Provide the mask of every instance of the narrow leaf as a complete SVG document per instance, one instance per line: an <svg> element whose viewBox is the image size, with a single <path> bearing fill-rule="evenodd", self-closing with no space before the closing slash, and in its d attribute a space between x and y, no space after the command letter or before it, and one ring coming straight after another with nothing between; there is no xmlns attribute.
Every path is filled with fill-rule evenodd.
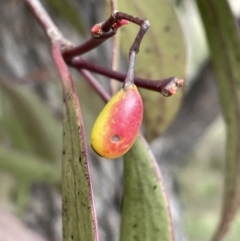
<svg viewBox="0 0 240 241"><path fill-rule="evenodd" d="M9 150L2 146L0 146L0 170L11 173L13 176L19 180L29 182L38 181L45 182L51 184L59 184L61 181L61 173L54 167L47 162L47 160L41 158L33 155L27 154L22 153L14 150Z"/></svg>
<svg viewBox="0 0 240 241"><path fill-rule="evenodd" d="M97 224L94 206L89 169L88 159L85 136L82 118L80 110L80 107L72 79L70 75L69 71L62 58L59 43L53 43L53 57L62 80L64 97L64 108L63 139L63 156L62 160L63 174L62 188L63 204L63 240L66 241L99 241L98 237Z"/></svg>
<svg viewBox="0 0 240 241"><path fill-rule="evenodd" d="M225 176L224 193L222 211L220 222L213 239L215 241L221 240L226 233L239 207L240 199L240 127L239 123L240 117L240 36L229 6L227 0L197 0L198 6L202 17L206 32L211 56L212 64L216 79L223 115L225 119L227 135L225 169Z"/></svg>
<svg viewBox="0 0 240 241"><path fill-rule="evenodd" d="M166 194L163 187L161 174L156 162L150 151L148 146L143 137L139 136L131 149L124 157L124 191L122 211L121 236L121 241L129 240L130 241L158 241L173 241L171 222Z"/></svg>
<svg viewBox="0 0 240 241"><path fill-rule="evenodd" d="M161 79L173 76L183 78L185 73L186 59L186 51L182 34L178 20L169 0L156 0L142 1L134 0L130 1L126 0L118 1L119 11L124 11L143 19L148 19L151 25L141 44L140 51L138 55L135 72L137 76L145 77L151 79ZM151 141L165 131L174 118L180 106L183 94L182 90L170 98L165 98L159 94L144 90L140 90L143 97L145 113L144 112L145 135L148 141ZM129 24L129 25L121 29L121 47L127 59L129 50L136 35L136 31L138 31L138 27Z"/></svg>

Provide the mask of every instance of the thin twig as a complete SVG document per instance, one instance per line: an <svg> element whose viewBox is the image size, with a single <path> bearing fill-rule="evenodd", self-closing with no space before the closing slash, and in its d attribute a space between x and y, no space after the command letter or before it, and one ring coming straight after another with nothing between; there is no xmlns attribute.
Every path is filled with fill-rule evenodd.
<svg viewBox="0 0 240 241"><path fill-rule="evenodd" d="M92 37L86 42L76 47L68 47L64 49L62 53L64 58L66 62L68 62L75 57L79 56L87 52L88 52L97 47L110 38L114 36L117 32L118 28L128 23L128 21L116 20L109 25L108 19L106 22L96 24L92 27L91 32ZM108 23L107 25L103 25L107 22Z"/></svg>
<svg viewBox="0 0 240 241"><path fill-rule="evenodd" d="M112 41L112 64L111 66L112 70L117 71L118 69L119 63L118 58L119 60L119 34L118 36L117 34L113 36ZM117 92L118 86L118 82L115 81L115 79L111 79L110 82L110 91L111 95L113 95ZM116 0L110 0L110 2L111 12L112 12L117 9L117 4Z"/></svg>
<svg viewBox="0 0 240 241"><path fill-rule="evenodd" d="M87 81L98 94L104 102L108 102L109 101L111 97L110 96L106 91L99 83L96 79L89 71L82 69L78 69L78 70Z"/></svg>
<svg viewBox="0 0 240 241"><path fill-rule="evenodd" d="M124 89L128 87L128 86L133 84L134 82L134 70L136 58L136 53L137 52L134 51L130 52L129 61L128 69L126 77L123 83L123 87Z"/></svg>
<svg viewBox="0 0 240 241"><path fill-rule="evenodd" d="M172 77L161 80L157 80L145 79L137 77L134 78L134 83L139 87L155 91L160 93L166 97L170 96L176 93L177 89L182 87L185 80ZM90 63L87 61L81 58L76 58L78 59L74 59L71 63L68 63L73 67L79 69L86 69L104 76L111 78L113 78L123 83L126 78L126 74L123 74L103 67L95 64Z"/></svg>
<svg viewBox="0 0 240 241"><path fill-rule="evenodd" d="M73 58L76 56L79 56L84 54L88 52L102 44L102 43L110 38L116 34L116 30L112 30L106 34L104 33L101 34L101 36L97 35L99 37L93 37L84 43L76 47L68 47L63 50L62 54L65 61L68 62Z"/></svg>
<svg viewBox="0 0 240 241"><path fill-rule="evenodd" d="M38 0L25 0L25 2L27 6L31 12L38 21L44 30L49 39L53 42L61 40L61 44L64 44L68 46L72 44L71 43L63 37L62 33L61 32L54 23L42 5Z"/></svg>
<svg viewBox="0 0 240 241"><path fill-rule="evenodd" d="M125 88L130 85L134 83L134 69L136 58L137 53L138 55L140 45L142 40L150 25L149 21L147 20L143 20L141 19L128 14L116 11L114 13L113 11L112 17L119 21L120 21L123 19L127 20L136 24L140 26L140 29L130 49L129 54L129 64L126 78L123 84L123 88Z"/></svg>

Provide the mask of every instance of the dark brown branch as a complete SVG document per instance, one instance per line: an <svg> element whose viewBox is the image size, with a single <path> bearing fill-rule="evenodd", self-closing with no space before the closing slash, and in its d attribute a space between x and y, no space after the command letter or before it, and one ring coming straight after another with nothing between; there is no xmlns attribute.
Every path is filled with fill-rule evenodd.
<svg viewBox="0 0 240 241"><path fill-rule="evenodd" d="M137 77L134 78L134 83L139 87L158 92L167 97L172 95L176 93L177 89L183 86L184 79L178 79L174 77L167 78L162 80L155 80L145 79ZM123 83L126 78L126 74L124 74L105 68L101 66L90 63L87 61L81 58L76 58L78 59L74 59L72 62L68 63L73 67L80 69L86 69L104 76L115 79Z"/></svg>
<svg viewBox="0 0 240 241"><path fill-rule="evenodd" d="M109 19L102 23L95 24L92 28L91 30L92 38L90 39L86 42L76 47L65 48L62 53L64 58L66 62L68 62L75 57L83 54L90 51L95 48L102 44L105 41L112 37L117 33L117 29L124 25L128 23L128 21L114 20L113 22L113 14Z"/></svg>
<svg viewBox="0 0 240 241"><path fill-rule="evenodd" d="M102 33L101 35L97 35L94 37L93 37L84 43L76 47L68 47L63 50L62 54L65 61L68 62L73 58L84 54L92 50L102 44L102 43L110 38L116 34L116 30L112 30L107 33Z"/></svg>

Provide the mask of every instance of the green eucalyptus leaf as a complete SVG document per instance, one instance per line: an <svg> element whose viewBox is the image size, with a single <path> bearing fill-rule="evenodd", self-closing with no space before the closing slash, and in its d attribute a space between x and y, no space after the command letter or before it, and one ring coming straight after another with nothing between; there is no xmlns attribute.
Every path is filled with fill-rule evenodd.
<svg viewBox="0 0 240 241"><path fill-rule="evenodd" d="M15 178L21 181L31 182L36 181L40 181L45 182L51 184L59 184L61 181L61 174L58 170L47 162L49 161L34 155L26 154L12 149L10 150L3 146L0 146L0 170L11 173Z"/></svg>
<svg viewBox="0 0 240 241"><path fill-rule="evenodd" d="M87 151L87 147L82 117L79 102L71 76L62 56L60 48L60 44L57 42L53 44L53 57L61 77L63 87L64 101L64 109L63 113L64 117L63 124L63 135L62 170L63 175L62 186L62 196L63 202L62 206L63 214L63 241L98 241L97 223L95 213L89 169L89 163Z"/></svg>
<svg viewBox="0 0 240 241"><path fill-rule="evenodd" d="M222 240L223 237L226 233L239 207L240 199L240 127L239 123L240 117L240 35L229 6L227 0L197 0L198 5L206 31L211 57L212 64L216 79L222 110L226 125L227 140L226 147L225 172L224 195L223 200L222 213L219 225L213 238L214 241Z"/></svg>
<svg viewBox="0 0 240 241"><path fill-rule="evenodd" d="M31 148L25 145L24 148L31 149L37 155L47 159L50 161L57 161L60 159L61 151L61 125L56 120L46 107L37 97L31 90L26 88L22 86L12 84L8 84L3 81L0 81L0 87L9 101L11 105L14 110L16 118L20 123L23 130L26 137L27 135L28 142L31 146ZM14 134L10 129L11 138L15 138ZM22 130L16 130L16 134L21 134ZM22 140L26 139L24 136ZM15 128L19 128L16 125Z"/></svg>
<svg viewBox="0 0 240 241"><path fill-rule="evenodd" d="M179 23L173 8L169 0L159 0L140 1L134 0L130 1L122 0L118 2L119 10L138 17L142 19L148 19L151 25L142 42L140 47L140 51L137 58L135 72L137 76L150 79L163 79L172 76L183 78L185 73L186 59L186 51L182 34ZM144 115L145 135L149 142L164 132L173 120L180 106L183 94L182 90L178 91L178 93L170 98L166 98L157 93L152 92L145 90L140 90L143 98L145 111ZM120 29L121 33L121 47L127 59L130 46L131 46L135 37L139 27L129 23L129 25Z"/></svg>
<svg viewBox="0 0 240 241"><path fill-rule="evenodd" d="M139 136L138 137L132 148L124 156L124 189L122 211L121 234L121 241L129 240L130 241L173 241L172 233L172 229L166 194L162 185L162 178L158 166L143 137Z"/></svg>
<svg viewBox="0 0 240 241"><path fill-rule="evenodd" d="M98 240L95 236L96 224L93 216L94 210L92 192L91 194L90 176L88 168L88 163L84 136L83 131L83 124L78 115L80 112L75 108L78 108L74 102L71 90L68 90L69 99L64 107L63 144L63 182L62 186L63 206L63 240L66 241L71 240L75 241L88 240Z"/></svg>

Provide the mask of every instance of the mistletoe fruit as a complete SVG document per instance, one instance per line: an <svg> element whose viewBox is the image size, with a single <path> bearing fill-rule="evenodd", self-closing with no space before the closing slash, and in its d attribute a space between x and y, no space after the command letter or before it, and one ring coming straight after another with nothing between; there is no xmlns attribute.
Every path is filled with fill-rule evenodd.
<svg viewBox="0 0 240 241"><path fill-rule="evenodd" d="M139 129L141 125L143 114L143 105L141 97L137 89L136 85L130 84L115 94L112 98L106 105L97 118L93 127L91 135L91 143L92 147L97 154L103 157L111 159L119 157L123 155L130 149L134 142L137 136Z"/></svg>

